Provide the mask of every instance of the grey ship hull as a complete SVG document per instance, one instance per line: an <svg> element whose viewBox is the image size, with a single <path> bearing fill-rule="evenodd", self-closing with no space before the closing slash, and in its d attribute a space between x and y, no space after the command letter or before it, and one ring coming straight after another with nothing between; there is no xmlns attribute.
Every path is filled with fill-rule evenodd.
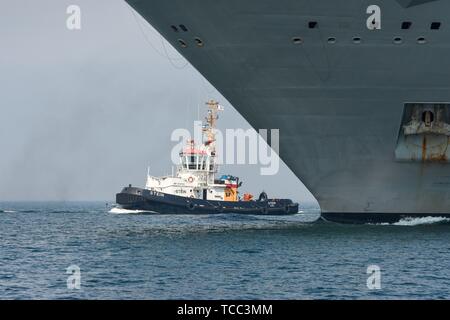
<svg viewBox="0 0 450 320"><path fill-rule="evenodd" d="M382 8L382 30L368 31L366 9L374 1L360 0L221 0L217 1L197 0L126 0L222 93L254 128L280 128L280 156L309 189L318 200L325 219L343 222L368 221L377 213L380 220L398 220L407 215L424 216L450 214L450 165L447 159L448 138L442 155L435 158L414 153L427 152L426 146L418 146L411 156L396 156L406 103L450 103L450 1L402 0L379 0L375 2ZM432 22L441 22L440 30L430 30ZM412 23L409 29L402 29L401 24L406 21ZM310 22L316 22L316 28L310 28ZM179 25L184 25L188 31L183 31Z"/></svg>

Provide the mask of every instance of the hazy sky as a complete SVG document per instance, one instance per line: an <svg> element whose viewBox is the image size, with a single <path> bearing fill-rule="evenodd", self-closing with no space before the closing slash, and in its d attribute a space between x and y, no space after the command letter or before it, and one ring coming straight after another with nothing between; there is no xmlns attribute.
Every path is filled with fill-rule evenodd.
<svg viewBox="0 0 450 320"><path fill-rule="evenodd" d="M147 165L153 175L163 175L171 172L170 151L176 143L170 140L171 132L178 127L192 130L199 103L201 112L205 110L204 101L211 99L219 100L225 109L220 118L219 128L249 128L248 124L223 97L150 26L142 18L136 19L128 5L122 0L0 0L0 201L17 200L111 200L121 188L129 183L139 186L144 186ZM272 176L260 176L259 165L223 166L220 172L238 175L244 181L243 190L257 194L264 189L272 197L290 197L299 201L312 199L310 194L286 166L282 165L279 174ZM81 7L81 30L71 31L66 28L66 9L71 3ZM168 52L172 60L166 57L164 47Z"/></svg>

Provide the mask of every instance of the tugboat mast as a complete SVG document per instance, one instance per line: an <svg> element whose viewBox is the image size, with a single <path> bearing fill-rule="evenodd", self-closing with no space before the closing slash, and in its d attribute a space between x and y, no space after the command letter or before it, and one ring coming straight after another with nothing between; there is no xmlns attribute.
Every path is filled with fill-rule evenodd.
<svg viewBox="0 0 450 320"><path fill-rule="evenodd" d="M216 139L215 136L216 124L219 117L218 116L218 111L222 111L223 109L219 104L219 103L213 100L211 100L205 103L208 107L208 113L206 117L205 117L207 125L203 127L203 132L207 133L206 134L207 140L205 144L210 147L211 152L215 157L215 143Z"/></svg>

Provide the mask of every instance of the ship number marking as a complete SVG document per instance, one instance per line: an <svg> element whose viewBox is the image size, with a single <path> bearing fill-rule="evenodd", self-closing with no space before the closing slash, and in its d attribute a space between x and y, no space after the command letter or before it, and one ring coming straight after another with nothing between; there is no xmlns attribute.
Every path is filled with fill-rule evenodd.
<svg viewBox="0 0 450 320"><path fill-rule="evenodd" d="M367 20L367 28L370 30L380 30L381 28L381 8L377 5L370 5L367 9L366 13L370 15Z"/></svg>
<svg viewBox="0 0 450 320"><path fill-rule="evenodd" d="M156 191L150 190L149 192L151 196L164 197L164 193L161 193Z"/></svg>

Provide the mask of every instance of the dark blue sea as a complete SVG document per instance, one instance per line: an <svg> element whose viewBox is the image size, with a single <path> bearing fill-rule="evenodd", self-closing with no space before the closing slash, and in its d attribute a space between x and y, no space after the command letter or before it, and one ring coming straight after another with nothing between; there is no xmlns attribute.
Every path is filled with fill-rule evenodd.
<svg viewBox="0 0 450 320"><path fill-rule="evenodd" d="M77 202L43 203L0 203L0 299L405 299L450 298L450 226L445 220L427 219L404 221L397 225L373 225L351 226L316 221L318 212L309 212L287 219L248 217L236 215L198 216L162 216L125 213L119 210L110 211L104 202L88 203ZM380 289L369 289L367 285L367 269L370 264L380 266ZM79 289L67 288L67 268L74 265L80 268Z"/></svg>

